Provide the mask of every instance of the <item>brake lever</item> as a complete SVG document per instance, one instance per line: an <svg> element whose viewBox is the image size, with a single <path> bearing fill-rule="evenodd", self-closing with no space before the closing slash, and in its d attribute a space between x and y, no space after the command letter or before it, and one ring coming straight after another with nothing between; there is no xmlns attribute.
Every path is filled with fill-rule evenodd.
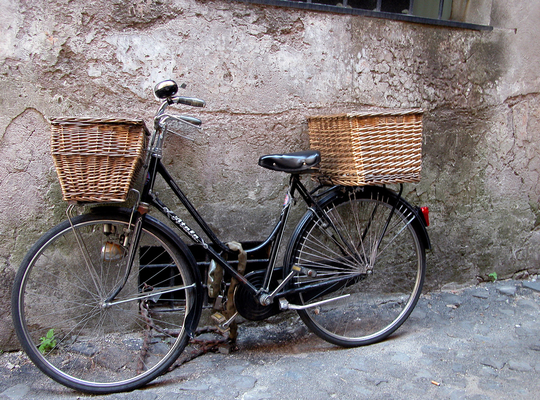
<svg viewBox="0 0 540 400"><path fill-rule="evenodd" d="M184 121L193 125L196 125L197 127L201 126L202 122L200 119L194 117L178 115L178 116L175 117L182 119Z"/></svg>
<svg viewBox="0 0 540 400"><path fill-rule="evenodd" d="M186 125L197 129L201 129L202 121L199 119L194 117L181 115L163 114L155 118L156 122L162 127L166 127L166 123L168 119L179 122Z"/></svg>

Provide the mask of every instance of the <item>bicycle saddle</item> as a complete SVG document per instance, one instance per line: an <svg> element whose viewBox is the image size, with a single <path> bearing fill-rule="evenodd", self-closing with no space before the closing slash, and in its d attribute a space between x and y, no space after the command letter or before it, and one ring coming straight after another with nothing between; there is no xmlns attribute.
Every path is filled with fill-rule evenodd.
<svg viewBox="0 0 540 400"><path fill-rule="evenodd" d="M320 162L320 151L312 150L282 154L274 154L261 156L258 163L262 167L273 170L291 173L298 173L310 170L312 168L317 166Z"/></svg>

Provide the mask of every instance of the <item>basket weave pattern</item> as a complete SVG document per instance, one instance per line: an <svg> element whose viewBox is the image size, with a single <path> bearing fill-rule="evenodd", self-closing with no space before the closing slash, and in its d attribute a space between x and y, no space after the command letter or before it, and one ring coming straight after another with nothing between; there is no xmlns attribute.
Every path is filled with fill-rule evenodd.
<svg viewBox="0 0 540 400"><path fill-rule="evenodd" d="M308 118L308 123L311 148L321 152L320 171L317 178L324 182L349 186L410 182L420 181L422 134L422 112L418 110L404 110L396 112L345 114L329 116L317 116Z"/></svg>
<svg viewBox="0 0 540 400"><path fill-rule="evenodd" d="M143 121L126 119L61 118L50 119L52 129L51 142L52 155L61 186L64 200L80 202L121 202L126 200L129 190L137 176L138 171L142 165L145 142L145 135L147 131Z"/></svg>

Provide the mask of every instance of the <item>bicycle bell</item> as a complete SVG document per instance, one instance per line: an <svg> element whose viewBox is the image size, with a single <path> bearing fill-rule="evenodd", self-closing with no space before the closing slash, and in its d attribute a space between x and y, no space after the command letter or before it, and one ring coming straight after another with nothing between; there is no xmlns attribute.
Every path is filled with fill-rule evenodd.
<svg viewBox="0 0 540 400"><path fill-rule="evenodd" d="M162 99L166 99L171 97L175 95L178 91L178 87L177 83L172 80L166 80L161 82L156 85L154 91L157 98Z"/></svg>

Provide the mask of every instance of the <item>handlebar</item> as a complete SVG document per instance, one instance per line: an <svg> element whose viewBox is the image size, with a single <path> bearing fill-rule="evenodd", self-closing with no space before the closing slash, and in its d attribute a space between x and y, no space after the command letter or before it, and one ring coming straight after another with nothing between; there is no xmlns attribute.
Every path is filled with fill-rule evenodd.
<svg viewBox="0 0 540 400"><path fill-rule="evenodd" d="M180 104L187 105L195 107L205 107L206 104L205 101L197 98L186 97L180 96L176 96L171 98L170 97L169 104Z"/></svg>
<svg viewBox="0 0 540 400"><path fill-rule="evenodd" d="M179 104L197 107L205 107L205 101L197 98L181 96L177 96L178 86L173 80L168 80L159 83L155 88L154 92L157 98L163 100L160 107L154 118L155 133L160 132L168 131L191 140L194 140L189 133L189 127L199 129L202 123L200 119L193 117L183 115L167 114L166 110L170 105ZM155 152L161 151L163 136L158 134L152 141L152 146ZM187 133L184 129L188 128Z"/></svg>

